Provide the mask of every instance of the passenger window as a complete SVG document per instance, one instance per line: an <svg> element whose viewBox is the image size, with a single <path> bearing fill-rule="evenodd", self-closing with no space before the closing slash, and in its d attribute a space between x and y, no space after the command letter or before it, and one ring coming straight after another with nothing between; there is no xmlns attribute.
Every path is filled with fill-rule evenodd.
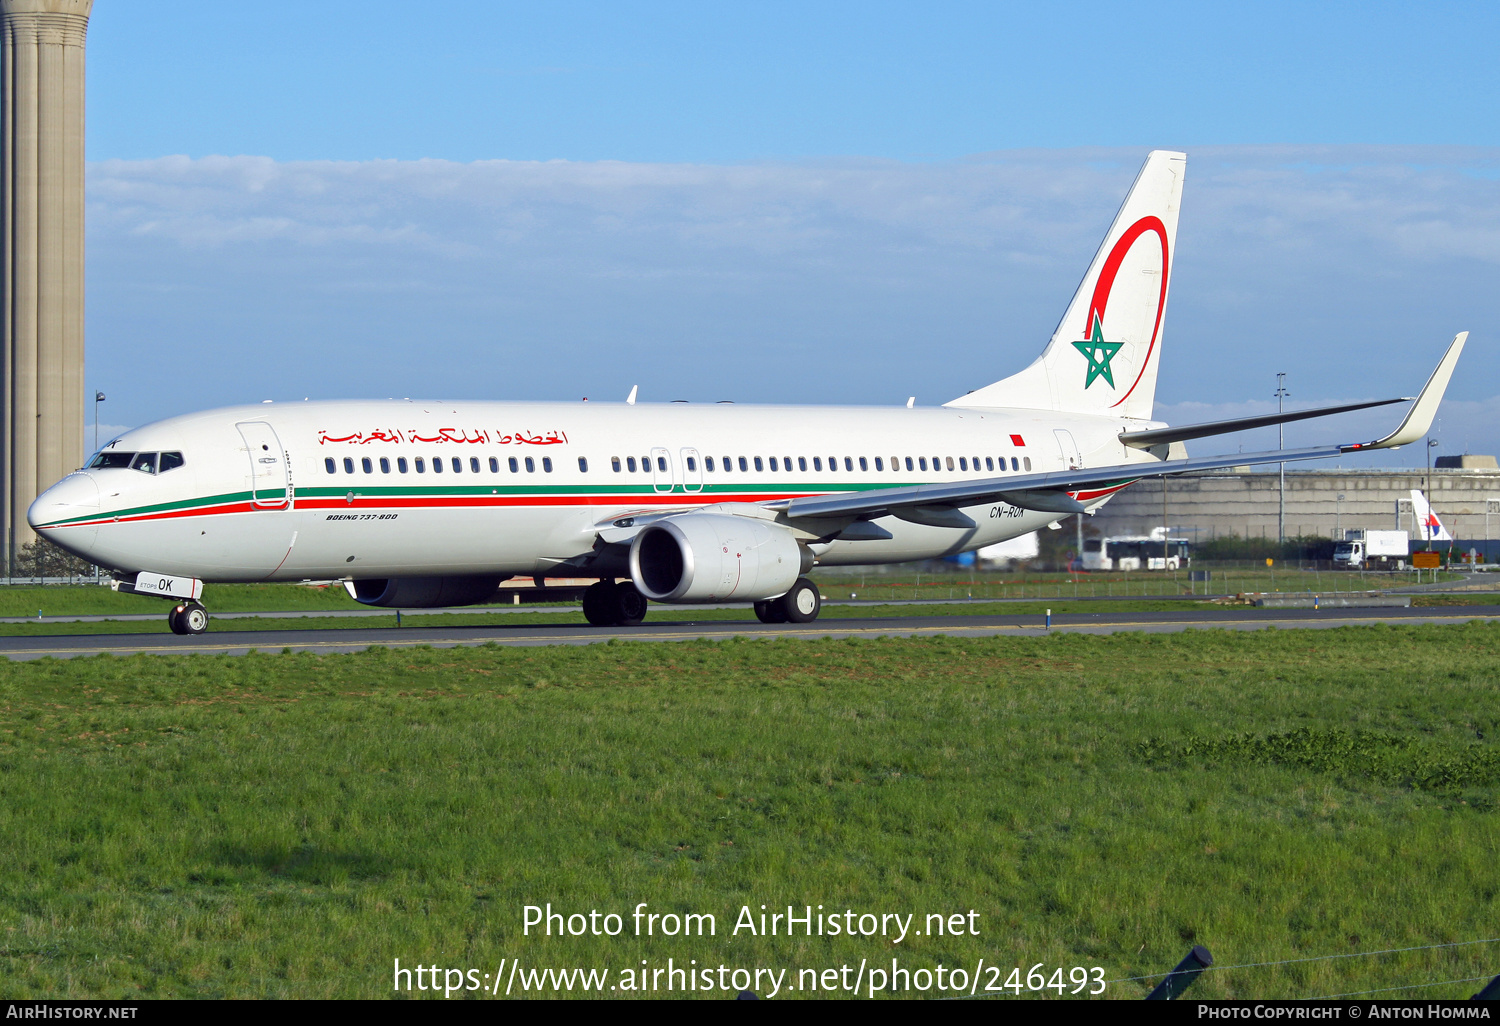
<svg viewBox="0 0 1500 1026"><path fill-rule="evenodd" d="M706 471L713 472L715 468L714 463L714 458L710 456L704 458Z"/></svg>
<svg viewBox="0 0 1500 1026"><path fill-rule="evenodd" d="M961 456L959 459L959 470L968 470L967 459Z"/></svg>
<svg viewBox="0 0 1500 1026"><path fill-rule="evenodd" d="M658 469L661 472L665 472L668 470L667 459L664 457L657 457Z"/></svg>
<svg viewBox="0 0 1500 1026"><path fill-rule="evenodd" d="M373 464L371 458L367 457L363 457L361 460L361 466L364 473L369 474L373 472Z"/></svg>
<svg viewBox="0 0 1500 1026"><path fill-rule="evenodd" d="M470 469L472 473L480 473L480 460L476 457L470 457Z"/></svg>
<svg viewBox="0 0 1500 1026"><path fill-rule="evenodd" d="M846 471L853 472L853 458L845 456L844 461Z"/></svg>
<svg viewBox="0 0 1500 1026"><path fill-rule="evenodd" d="M907 471L911 471L914 470L914 463L913 458L909 457L905 457L905 466Z"/></svg>
<svg viewBox="0 0 1500 1026"><path fill-rule="evenodd" d="M544 472L551 473L553 469L552 461L550 457L543 457L542 462Z"/></svg>
<svg viewBox="0 0 1500 1026"><path fill-rule="evenodd" d="M927 462L926 457L919 457L918 462L920 470L925 471L927 470Z"/></svg>
<svg viewBox="0 0 1500 1026"><path fill-rule="evenodd" d="M791 472L793 469L792 458L788 456L783 456L783 467L786 472Z"/></svg>
<svg viewBox="0 0 1500 1026"><path fill-rule="evenodd" d="M492 473L498 473L500 468L498 458L491 456L488 460L489 468Z"/></svg>
<svg viewBox="0 0 1500 1026"><path fill-rule="evenodd" d="M949 455L946 459L946 469L950 471L954 470L955 468L954 458Z"/></svg>
<svg viewBox="0 0 1500 1026"><path fill-rule="evenodd" d="M627 457L626 461L629 472L634 473L637 471L636 459L633 457Z"/></svg>
<svg viewBox="0 0 1500 1026"><path fill-rule="evenodd" d="M454 473L461 473L463 469L462 459L458 457L452 457L451 462L452 468Z"/></svg>
<svg viewBox="0 0 1500 1026"><path fill-rule="evenodd" d="M733 462L730 456L725 456L722 460L722 467L725 472L730 472L733 468Z"/></svg>
<svg viewBox="0 0 1500 1026"><path fill-rule="evenodd" d="M612 457L611 462L612 468L615 473L620 473L622 469L622 463L620 457Z"/></svg>
<svg viewBox="0 0 1500 1026"><path fill-rule="evenodd" d="M345 457L343 460L344 468L345 472L349 474L354 473L354 463L353 459L349 457Z"/></svg>
<svg viewBox="0 0 1500 1026"><path fill-rule="evenodd" d="M859 457L859 464L861 472L868 470L868 463L866 457Z"/></svg>
<svg viewBox="0 0 1500 1026"><path fill-rule="evenodd" d="M131 469L150 474L156 474L156 453L140 453L131 464Z"/></svg>
<svg viewBox="0 0 1500 1026"><path fill-rule="evenodd" d="M738 458L738 464L740 472L746 472L748 469L747 459L742 456Z"/></svg>
<svg viewBox="0 0 1500 1026"><path fill-rule="evenodd" d="M535 463L533 457L526 457L524 460L526 471L529 473L535 473Z"/></svg>
<svg viewBox="0 0 1500 1026"><path fill-rule="evenodd" d="M336 462L333 458L329 457L325 459L325 466L327 473L332 474L336 473Z"/></svg>
<svg viewBox="0 0 1500 1026"><path fill-rule="evenodd" d="M993 459L992 457L985 457L985 467L987 471L993 471L994 468Z"/></svg>
<svg viewBox="0 0 1500 1026"><path fill-rule="evenodd" d="M1024 466L1026 471L1032 471L1032 463L1029 457L1024 457Z"/></svg>
<svg viewBox="0 0 1500 1026"><path fill-rule="evenodd" d="M778 465L776 457L773 456L769 458L769 464L770 470L774 472L778 470Z"/></svg>
<svg viewBox="0 0 1500 1026"><path fill-rule="evenodd" d="M508 467L511 473L517 473L519 470L519 466L517 458L511 456L508 460Z"/></svg>
<svg viewBox="0 0 1500 1026"><path fill-rule="evenodd" d="M425 463L423 457L416 457L414 461L416 473L425 473Z"/></svg>
<svg viewBox="0 0 1500 1026"><path fill-rule="evenodd" d="M434 473L442 473L444 469L443 461L441 457L434 457L431 462L432 469Z"/></svg>
<svg viewBox="0 0 1500 1026"><path fill-rule="evenodd" d="M807 459L804 457L798 457L798 470L804 473L807 469Z"/></svg>
<svg viewBox="0 0 1500 1026"><path fill-rule="evenodd" d="M578 464L580 472L584 473L588 473L588 462L586 457L578 457Z"/></svg>
<svg viewBox="0 0 1500 1026"><path fill-rule="evenodd" d="M813 459L813 466L815 471L822 472L822 462L821 457L815 457Z"/></svg>
<svg viewBox="0 0 1500 1026"><path fill-rule="evenodd" d="M408 460L404 457L398 457L396 462L399 473L404 474L408 473Z"/></svg>
<svg viewBox="0 0 1500 1026"><path fill-rule="evenodd" d="M690 456L686 458L686 467L688 471L696 471L696 459Z"/></svg>
<svg viewBox="0 0 1500 1026"><path fill-rule="evenodd" d="M764 471L764 467L762 457L757 456L753 459L755 470L758 472Z"/></svg>
<svg viewBox="0 0 1500 1026"><path fill-rule="evenodd" d="M828 457L828 470L831 472L837 472L838 466L837 457Z"/></svg>
<svg viewBox="0 0 1500 1026"><path fill-rule="evenodd" d="M875 471L883 471L883 463L882 458L878 457L875 457L874 460Z"/></svg>
<svg viewBox="0 0 1500 1026"><path fill-rule="evenodd" d="M1020 468L1018 458L1012 457L1010 461L1011 463L1011 469L1014 471L1018 471Z"/></svg>
<svg viewBox="0 0 1500 1026"><path fill-rule="evenodd" d="M391 471L391 464L389 458L385 457L381 457L379 460L380 469L383 474L389 474Z"/></svg>

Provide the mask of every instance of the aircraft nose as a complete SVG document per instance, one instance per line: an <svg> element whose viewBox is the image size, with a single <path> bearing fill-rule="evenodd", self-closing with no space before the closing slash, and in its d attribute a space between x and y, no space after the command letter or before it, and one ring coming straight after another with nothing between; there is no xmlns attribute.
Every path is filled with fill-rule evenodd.
<svg viewBox="0 0 1500 1026"><path fill-rule="evenodd" d="M73 473L64 478L37 497L28 509L27 520L32 528L66 549L86 558L88 547L92 545L97 532L97 521L93 519L101 510L99 489L93 477L85 473Z"/></svg>

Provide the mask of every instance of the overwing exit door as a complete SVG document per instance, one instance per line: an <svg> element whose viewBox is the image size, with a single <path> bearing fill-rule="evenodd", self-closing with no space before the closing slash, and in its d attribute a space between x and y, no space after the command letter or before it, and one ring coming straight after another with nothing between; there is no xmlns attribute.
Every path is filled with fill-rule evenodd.
<svg viewBox="0 0 1500 1026"><path fill-rule="evenodd" d="M251 471L250 480L252 505L256 508L270 510L290 508L292 495L290 473L285 453L273 428L266 422L244 422L236 425L246 444Z"/></svg>
<svg viewBox="0 0 1500 1026"><path fill-rule="evenodd" d="M652 449L650 457L652 466L654 490L658 493L668 493L672 491L674 486L674 474L671 455L668 449L657 447Z"/></svg>
<svg viewBox="0 0 1500 1026"><path fill-rule="evenodd" d="M690 493L701 492L703 487L703 472L701 460L701 456L695 448L683 448L681 452L684 491Z"/></svg>

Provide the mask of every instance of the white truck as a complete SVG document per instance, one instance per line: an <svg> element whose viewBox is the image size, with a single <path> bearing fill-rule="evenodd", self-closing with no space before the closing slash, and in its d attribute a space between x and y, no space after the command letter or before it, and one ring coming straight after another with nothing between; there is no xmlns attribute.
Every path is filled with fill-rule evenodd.
<svg viewBox="0 0 1500 1026"><path fill-rule="evenodd" d="M1361 529L1345 529L1343 540L1336 545L1333 556L1333 569L1399 570L1406 568L1409 558L1410 539L1407 531L1381 531Z"/></svg>

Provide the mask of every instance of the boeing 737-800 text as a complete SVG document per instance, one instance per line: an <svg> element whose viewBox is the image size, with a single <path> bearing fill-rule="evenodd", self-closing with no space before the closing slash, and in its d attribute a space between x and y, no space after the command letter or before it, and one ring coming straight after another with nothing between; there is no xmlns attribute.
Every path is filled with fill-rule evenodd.
<svg viewBox="0 0 1500 1026"><path fill-rule="evenodd" d="M1090 513L1137 479L1238 465L1310 459L1411 442L1426 433L1467 335L1458 335L1396 432L1374 442L1200 459L1185 458L1182 441L1379 404L1369 403L1176 428L1151 420L1185 164L1183 153L1151 152L1050 342L1029 368L935 408L799 407L623 403L327 401L235 407L170 418L123 433L34 502L28 520L42 537L113 572L118 588L177 599L169 620L180 634L203 631L202 583L344 579L353 598L372 605L411 608L484 603L507 576L595 577L583 605L592 624L639 623L650 600L692 603L751 601L763 621L809 622L820 612L818 590L804 575L815 565L877 564L943 556L1017 537L1075 513Z"/></svg>

